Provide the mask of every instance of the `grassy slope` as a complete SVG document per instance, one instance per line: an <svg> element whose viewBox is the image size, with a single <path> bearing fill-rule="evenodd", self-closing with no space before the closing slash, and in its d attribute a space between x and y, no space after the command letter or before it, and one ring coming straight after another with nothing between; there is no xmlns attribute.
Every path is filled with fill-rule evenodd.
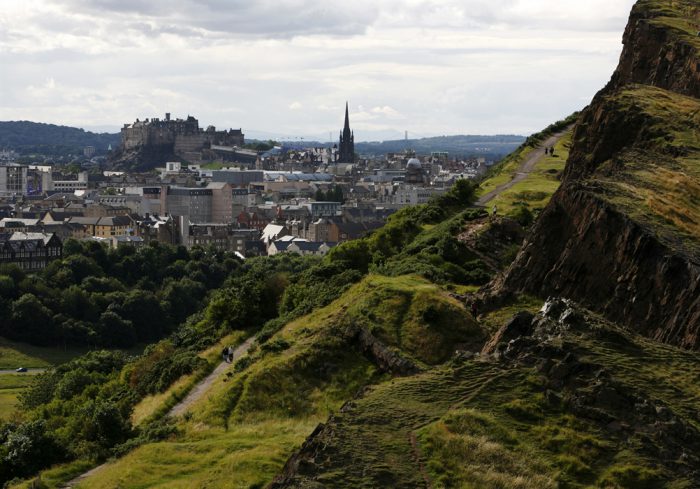
<svg viewBox="0 0 700 489"><path fill-rule="evenodd" d="M537 370L512 364L471 360L454 362L418 375L375 386L347 410L335 416L333 435L320 440L324 448L317 454L315 466L294 482L293 487L320 488L316 481L327 487L424 487L426 479L433 488L579 488L592 486L618 488L691 487L690 482L659 466L645 451L646 435L637 433L631 436L604 429L588 420L572 415L564 405L546 402L544 382ZM558 340L582 358L614 372L616 381L639 390L648 397L664 403L690 423L697 425L696 407L699 391L695 381L700 373L700 356L624 333L611 325L600 322L597 328L616 332L608 338L598 333L567 333ZM677 376L688 381L681 384L668 380ZM673 481L673 487L663 482Z"/></svg>
<svg viewBox="0 0 700 489"><path fill-rule="evenodd" d="M479 197L495 189L500 185L504 184L510 181L520 165L535 148L523 145L500 162L489 173L484 181L480 183L477 192L477 196Z"/></svg>
<svg viewBox="0 0 700 489"><path fill-rule="evenodd" d="M534 170L523 180L494 198L488 205L497 205L499 214L507 215L514 211L519 205L525 205L533 211L540 210L544 208L560 184L559 176L563 170L568 157L571 141L572 131L568 131L555 146L555 155L546 155L536 164ZM510 170L504 182L503 174L487 180L479 186L483 187L492 188L510 180Z"/></svg>
<svg viewBox="0 0 700 489"><path fill-rule="evenodd" d="M472 322L465 308L438 287L420 278L409 276L390 278L370 275L333 303L287 325L261 348L252 354L250 364L232 376L220 378L179 424L182 434L169 441L142 446L88 480L83 487L257 487L271 480L291 454L319 422L323 422L364 385L382 381L387 378L355 348L347 336L348 329L360 324L393 348L425 367L448 359L457 343L467 344L475 338L483 339L480 329Z"/></svg>
<svg viewBox="0 0 700 489"><path fill-rule="evenodd" d="M638 147L623 152L619 157L623 164L617 166L614 172L606 175L606 165L594 175L596 187L600 188L601 194L633 219L653 229L661 239L675 248L680 247L700 257L700 161L700 100L647 86L634 86L608 97L618 105L619 110L641 111L648 120L647 132L658 135L656 139L645 141L645 147Z"/></svg>
<svg viewBox="0 0 700 489"><path fill-rule="evenodd" d="M137 426L150 418L162 415L187 395L194 385L218 365L221 360L221 352L224 346L236 346L244 341L245 334L241 332L235 332L224 337L208 349L200 353L199 357L207 361L207 367L200 371L185 375L172 384L165 392L147 396L140 401L134 408L131 418L133 425Z"/></svg>

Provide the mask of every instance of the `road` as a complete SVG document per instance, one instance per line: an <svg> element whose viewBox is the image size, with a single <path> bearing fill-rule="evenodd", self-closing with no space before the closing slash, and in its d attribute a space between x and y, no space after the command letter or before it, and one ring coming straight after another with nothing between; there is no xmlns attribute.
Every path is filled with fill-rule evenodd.
<svg viewBox="0 0 700 489"><path fill-rule="evenodd" d="M17 372L16 369L0 369L0 374L15 374L15 373L19 375L24 373L29 374L37 374L45 372L48 368L27 368L27 372Z"/></svg>
<svg viewBox="0 0 700 489"><path fill-rule="evenodd" d="M552 147L556 145L560 138L570 130L570 127L565 130L553 135L546 140L537 148L531 152L528 156L521 164L516 171L514 178L508 182L498 186L493 190L485 194L478 199L475 205L480 206L484 206L501 193L523 180L532 172L535 166L544 155L545 148Z"/></svg>

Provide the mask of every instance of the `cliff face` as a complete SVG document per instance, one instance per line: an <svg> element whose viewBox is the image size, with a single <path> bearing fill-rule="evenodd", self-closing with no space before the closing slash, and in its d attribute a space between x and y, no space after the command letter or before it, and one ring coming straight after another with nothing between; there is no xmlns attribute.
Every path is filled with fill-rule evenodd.
<svg viewBox="0 0 700 489"><path fill-rule="evenodd" d="M575 298L615 322L626 324L641 333L659 340L695 349L700 345L700 265L662 243L649 231L585 188L570 185L547 208L530 236L508 276L507 285L542 296L558 296Z"/></svg>
<svg viewBox="0 0 700 489"><path fill-rule="evenodd" d="M694 349L700 348L700 129L700 73L698 69L697 40L690 36L697 14L697 8L689 2L676 2L677 10L664 9L661 1L643 0L634 7L624 38L625 45L618 68L609 83L583 112L574 133L574 142L560 188L533 228L515 261L496 288L505 293L526 292L541 296L558 295L576 300L611 319L656 339Z"/></svg>
<svg viewBox="0 0 700 489"><path fill-rule="evenodd" d="M641 0L634 7L623 37L624 48L617 68L606 90L616 89L630 83L651 85L682 94L700 98L700 69L696 55L700 20L700 9L694 0L683 0L672 2L665 2L658 0Z"/></svg>

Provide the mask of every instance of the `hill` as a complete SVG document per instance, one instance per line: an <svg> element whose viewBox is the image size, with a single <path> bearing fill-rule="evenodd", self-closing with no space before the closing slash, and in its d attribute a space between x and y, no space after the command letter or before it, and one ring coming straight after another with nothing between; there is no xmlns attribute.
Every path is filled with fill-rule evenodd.
<svg viewBox="0 0 700 489"><path fill-rule="evenodd" d="M433 152L447 152L453 157L483 156L488 158L499 159L515 150L526 138L522 136L507 135L485 136L459 135L457 136L444 136L404 140L393 140L377 142L360 142L355 144L356 152L362 155L371 155L380 156L390 152L396 153L409 149L420 155L429 155Z"/></svg>
<svg viewBox="0 0 700 489"><path fill-rule="evenodd" d="M451 157L485 157L489 159L500 159L514 150L525 141L526 137L515 135L493 135L487 136L469 135L431 137L416 139L408 139L365 142L355 142L355 152L364 157L380 157L390 153L398 153L408 150L414 151L419 155L429 155L433 152L448 152ZM282 141L281 143L284 147L301 149L305 147L328 147L329 143L323 143L316 141ZM248 142L253 144L264 141L251 140Z"/></svg>
<svg viewBox="0 0 700 489"><path fill-rule="evenodd" d="M14 150L21 155L39 154L49 156L64 156L70 154L81 155L85 146L94 146L99 154L105 154L110 144L114 149L120 144L120 134L95 133L72 127L26 121L0 121L0 149Z"/></svg>

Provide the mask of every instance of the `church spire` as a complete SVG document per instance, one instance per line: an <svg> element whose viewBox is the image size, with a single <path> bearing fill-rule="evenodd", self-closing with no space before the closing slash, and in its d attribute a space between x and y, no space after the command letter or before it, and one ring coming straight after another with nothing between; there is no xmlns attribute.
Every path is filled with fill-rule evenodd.
<svg viewBox="0 0 700 489"><path fill-rule="evenodd" d="M354 148L354 133L351 131L349 121L349 105L346 100L346 106L344 127L340 135L338 157L337 162L341 163L354 163L355 159Z"/></svg>

